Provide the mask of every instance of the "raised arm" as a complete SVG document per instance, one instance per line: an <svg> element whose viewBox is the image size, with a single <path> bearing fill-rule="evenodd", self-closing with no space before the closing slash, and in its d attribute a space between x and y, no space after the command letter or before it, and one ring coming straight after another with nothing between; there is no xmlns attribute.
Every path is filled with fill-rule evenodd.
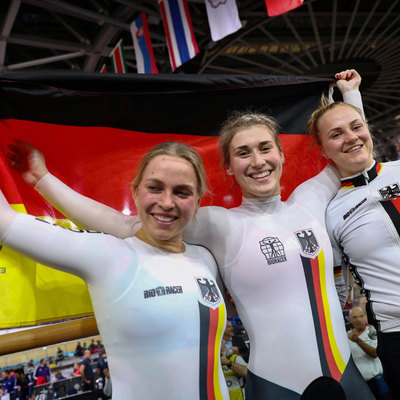
<svg viewBox="0 0 400 400"><path fill-rule="evenodd" d="M71 230L56 226L33 216L17 212L11 208L0 189L0 243L44 265L58 269L62 271L74 274L86 280L104 279L107 269L107 265L114 261L116 255L108 254L108 248L111 242L121 241L113 236L100 233L94 233L81 230Z"/></svg>
<svg viewBox="0 0 400 400"><path fill-rule="evenodd" d="M10 167L19 172L24 181L29 185L34 187L45 199L64 215L69 219L78 225L87 229L109 233L115 236L123 238L133 236L138 229L138 219L134 217L125 215L116 210L101 203L95 201L76 192L49 173L42 153L29 143L19 140L15 140L15 143L9 145L8 159Z"/></svg>
<svg viewBox="0 0 400 400"><path fill-rule="evenodd" d="M361 82L361 77L355 69L349 69L335 74L335 78L337 78L336 84L342 95L344 103L350 104L356 107L362 111L364 119L365 117L364 112L361 95L359 89Z"/></svg>
<svg viewBox="0 0 400 400"><path fill-rule="evenodd" d="M303 204L310 204L315 199L319 205L315 211L325 213L325 209L329 202L336 194L340 186L340 174L334 166L329 165L317 175L297 187L290 197L290 199ZM349 69L335 74L337 80L336 84L342 94L344 102L358 108L363 112L363 107L361 95L359 89L361 81L361 77L355 69Z"/></svg>

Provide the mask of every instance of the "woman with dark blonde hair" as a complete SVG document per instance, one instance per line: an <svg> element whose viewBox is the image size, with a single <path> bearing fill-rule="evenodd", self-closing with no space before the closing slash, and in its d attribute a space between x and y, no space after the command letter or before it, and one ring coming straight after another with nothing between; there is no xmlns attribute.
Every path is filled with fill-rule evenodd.
<svg viewBox="0 0 400 400"><path fill-rule="evenodd" d="M13 211L0 191L0 240L2 244L48 266L79 276L87 282L100 334L107 348L109 366L113 382L113 397L118 400L131 399L148 400L171 399L229 399L219 358L221 341L226 321L226 313L222 295L217 285L217 267L211 254L202 247L186 244L182 239L182 231L195 215L206 188L205 173L200 156L189 146L181 143L170 142L157 145L144 157L132 186L134 200L142 225L134 236L123 240L107 234L78 230L74 231L55 226L37 218Z"/></svg>
<svg viewBox="0 0 400 400"><path fill-rule="evenodd" d="M246 398L250 400L335 399L373 399L372 395L351 359L346 333L334 281L331 248L324 221L326 206L338 189L339 177L334 168L329 168L297 188L286 203L280 200L280 182L284 157L275 121L268 116L257 113L239 113L233 115L221 129L220 146L226 172L234 177L244 193L241 206L230 210L220 207L201 207L196 217L196 221L185 230L185 240L208 247L216 258L221 276L233 299L250 339L251 347L246 385ZM132 236L134 219L83 198L68 188L47 172L40 152L27 149L30 167L27 173L34 177L31 183L68 217L74 216L75 221L124 237ZM358 88L360 82L359 75L355 72L350 77L339 83L346 95L355 95L355 103L360 104L359 92L350 89ZM104 211L105 220L95 222L93 208ZM37 174L37 163L42 167ZM17 154L15 162L19 163Z"/></svg>
<svg viewBox="0 0 400 400"><path fill-rule="evenodd" d="M323 155L331 160L341 174L341 188L328 207L327 212L327 228L330 235L334 252L334 265L341 265L344 258L349 266L357 284L361 287L361 292L368 300L366 306L368 321L378 329L378 342L377 353L383 365L384 377L392 393L394 399L400 398L400 271L398 263L400 252L400 161L380 163L374 159L372 140L368 125L359 109L341 102L330 104L325 101L313 114L308 123L308 130L320 148Z"/></svg>

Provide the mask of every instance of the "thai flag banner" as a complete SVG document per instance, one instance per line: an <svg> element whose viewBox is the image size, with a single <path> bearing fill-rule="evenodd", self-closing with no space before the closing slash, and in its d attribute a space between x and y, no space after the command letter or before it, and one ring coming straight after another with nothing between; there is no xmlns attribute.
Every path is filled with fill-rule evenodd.
<svg viewBox="0 0 400 400"><path fill-rule="evenodd" d="M206 0L206 8L211 34L212 41L217 41L241 29L242 25L239 18L237 6L235 0Z"/></svg>
<svg viewBox="0 0 400 400"><path fill-rule="evenodd" d="M159 0L159 4L164 26L169 53L170 60L173 71L174 70L198 54L199 50L197 44L194 34L189 11L187 0Z"/></svg>
<svg viewBox="0 0 400 400"><path fill-rule="evenodd" d="M279 15L285 13L286 13L300 6L304 3L304 0L265 0L266 5L268 14L270 17Z"/></svg>
<svg viewBox="0 0 400 400"><path fill-rule="evenodd" d="M130 28L131 32L135 51L136 58L137 72L140 73L157 73L159 72L156 65L154 54L152 46L147 18L145 13L142 13L131 23Z"/></svg>

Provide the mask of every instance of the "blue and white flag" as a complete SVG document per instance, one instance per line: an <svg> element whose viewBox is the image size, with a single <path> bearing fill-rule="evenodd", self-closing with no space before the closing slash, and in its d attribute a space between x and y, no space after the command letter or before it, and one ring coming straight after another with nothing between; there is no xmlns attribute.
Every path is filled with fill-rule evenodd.
<svg viewBox="0 0 400 400"><path fill-rule="evenodd" d="M211 33L211 37L213 41L217 41L239 30L242 26L239 18L237 6L235 0L205 0L208 19Z"/></svg>
<svg viewBox="0 0 400 400"><path fill-rule="evenodd" d="M173 71L174 70L187 61L194 57L199 51L194 34L188 7L187 0L159 0L159 4L164 26L169 53L170 60Z"/></svg>
<svg viewBox="0 0 400 400"><path fill-rule="evenodd" d="M158 73L151 41L147 18L145 13L141 13L131 24L130 26L135 52L137 68L137 73Z"/></svg>

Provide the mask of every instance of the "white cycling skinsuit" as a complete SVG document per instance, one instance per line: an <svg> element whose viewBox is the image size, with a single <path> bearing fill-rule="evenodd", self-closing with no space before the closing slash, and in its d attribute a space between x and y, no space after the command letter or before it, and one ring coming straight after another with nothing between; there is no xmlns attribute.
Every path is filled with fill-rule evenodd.
<svg viewBox="0 0 400 400"><path fill-rule="evenodd" d="M212 256L206 249L188 244L184 253L171 253L151 246L135 237L120 239L110 235L80 230L74 231L50 224L32 216L16 213L12 210L3 212L6 202L0 198L0 239L4 245L44 264L81 277L88 285L100 334L106 347L113 386L113 398L117 400L157 400L162 399L179 400L192 399L220 399L229 400L229 396L220 362L220 346L226 320L224 301L216 283L217 268Z"/></svg>

